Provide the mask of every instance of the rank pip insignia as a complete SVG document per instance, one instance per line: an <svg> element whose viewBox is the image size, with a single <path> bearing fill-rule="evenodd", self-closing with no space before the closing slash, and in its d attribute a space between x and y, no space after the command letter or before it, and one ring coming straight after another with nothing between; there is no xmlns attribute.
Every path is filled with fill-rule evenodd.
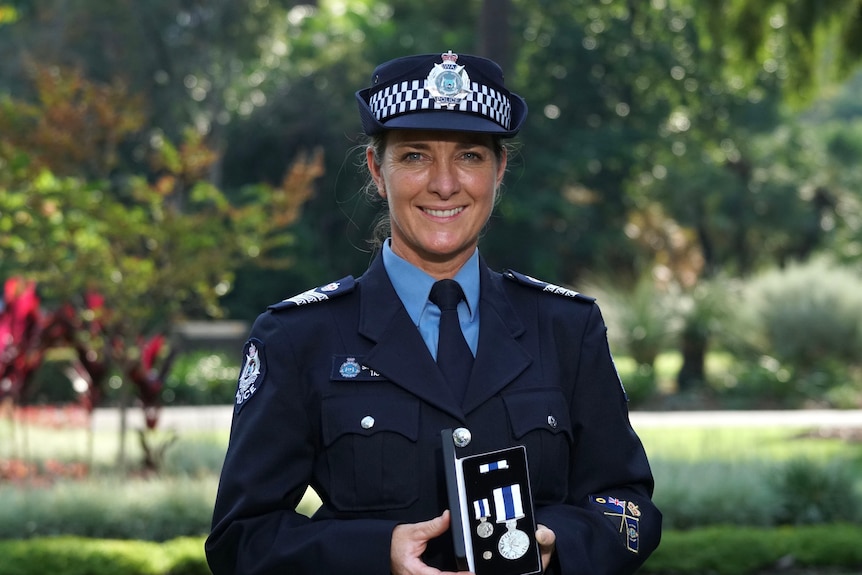
<svg viewBox="0 0 862 575"><path fill-rule="evenodd" d="M438 107L445 107L451 110L462 101L470 92L470 79L463 66L457 65L458 55L450 51L441 55L443 62L435 64L425 81L425 88L435 100Z"/></svg>

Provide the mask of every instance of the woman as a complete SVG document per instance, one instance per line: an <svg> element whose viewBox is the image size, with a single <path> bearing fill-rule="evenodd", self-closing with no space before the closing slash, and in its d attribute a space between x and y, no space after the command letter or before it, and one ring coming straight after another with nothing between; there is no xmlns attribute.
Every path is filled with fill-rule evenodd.
<svg viewBox="0 0 862 575"><path fill-rule="evenodd" d="M373 185L387 204L391 234L368 270L358 279L347 277L275 304L258 318L246 343L230 440L206 551L213 574L435 574L456 571L441 450L441 429L456 429L459 457L525 445L542 571L558 575L633 573L659 543L661 516L651 501L653 481L643 447L629 424L625 395L613 365L599 309L592 299L509 270L502 275L489 270L478 253L478 238L489 219L508 161L503 139L517 134L526 116L526 103L504 87L501 69L490 60L451 53L396 58L373 72L371 87L356 93L363 127L370 140L365 156ZM462 333L452 336L435 297L437 280L455 279L464 296L455 309ZM322 506L310 519L294 510L309 485L320 495ZM447 372L450 350L466 345L464 374Z"/></svg>

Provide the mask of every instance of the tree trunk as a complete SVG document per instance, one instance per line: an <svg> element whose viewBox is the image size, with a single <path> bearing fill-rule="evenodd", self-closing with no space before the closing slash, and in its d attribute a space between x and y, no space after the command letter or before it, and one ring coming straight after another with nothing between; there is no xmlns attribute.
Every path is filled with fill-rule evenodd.
<svg viewBox="0 0 862 575"><path fill-rule="evenodd" d="M705 361L708 343L708 337L699 330L684 330L682 334L681 351L683 362L677 377L678 392L684 392L698 389L702 387L706 381L705 372Z"/></svg>
<svg viewBox="0 0 862 575"><path fill-rule="evenodd" d="M511 69L509 39L510 35L509 24L509 16L511 0L483 0L479 25L479 45L477 49L479 55L492 59L500 65L505 72Z"/></svg>

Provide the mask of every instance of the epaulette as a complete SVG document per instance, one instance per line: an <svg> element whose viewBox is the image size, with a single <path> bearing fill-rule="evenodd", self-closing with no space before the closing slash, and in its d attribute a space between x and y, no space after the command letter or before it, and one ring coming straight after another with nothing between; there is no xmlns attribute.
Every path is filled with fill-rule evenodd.
<svg viewBox="0 0 862 575"><path fill-rule="evenodd" d="M269 310L276 311L330 300L336 297L352 292L355 288L355 281L353 276L347 276L339 280L306 291L269 306Z"/></svg>
<svg viewBox="0 0 862 575"><path fill-rule="evenodd" d="M503 273L504 277L520 284L542 290L542 291L570 298L577 299L588 302L595 302L595 298L580 293L573 290L542 281L507 268Z"/></svg>

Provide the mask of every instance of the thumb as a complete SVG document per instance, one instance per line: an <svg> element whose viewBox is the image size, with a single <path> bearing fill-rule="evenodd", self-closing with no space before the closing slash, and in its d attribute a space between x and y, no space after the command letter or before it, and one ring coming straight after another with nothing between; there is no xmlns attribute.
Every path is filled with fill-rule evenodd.
<svg viewBox="0 0 862 575"><path fill-rule="evenodd" d="M431 539L439 536L446 532L450 524L450 512L446 509L441 515L433 519L427 521L420 524L428 539Z"/></svg>
<svg viewBox="0 0 862 575"><path fill-rule="evenodd" d="M536 532L536 540L540 545L545 547L549 546L554 545L556 537L554 532L543 525L539 525Z"/></svg>

